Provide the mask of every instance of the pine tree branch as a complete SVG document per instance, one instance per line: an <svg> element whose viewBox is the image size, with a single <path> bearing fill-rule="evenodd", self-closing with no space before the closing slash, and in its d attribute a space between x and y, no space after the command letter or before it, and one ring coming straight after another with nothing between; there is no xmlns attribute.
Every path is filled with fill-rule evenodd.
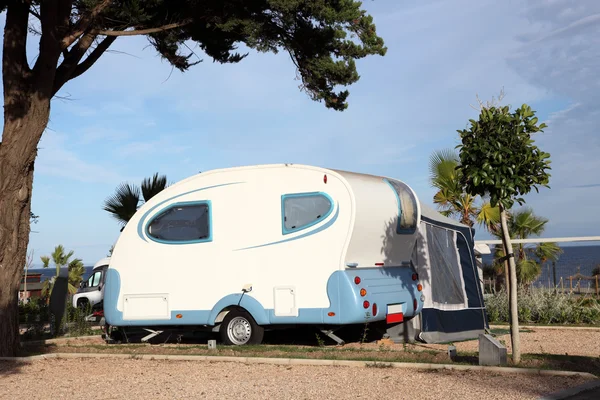
<svg viewBox="0 0 600 400"><path fill-rule="evenodd" d="M82 36L68 53L61 64L56 70L52 91L52 95L53 97L72 76L80 61L91 46L96 38L96 35L92 33L87 33Z"/></svg>
<svg viewBox="0 0 600 400"><path fill-rule="evenodd" d="M31 70L28 63L26 53L26 46L28 30L29 6L26 2L17 2L9 4L7 8L3 45L3 77L5 88L5 98L7 94L6 90L13 86L18 87L20 82L27 77Z"/></svg>
<svg viewBox="0 0 600 400"><path fill-rule="evenodd" d="M112 3L112 0L104 0L94 8L90 13L83 16L78 20L73 29L62 41L62 49L65 49L72 45L75 41L89 29L91 25L98 15Z"/></svg>
<svg viewBox="0 0 600 400"><path fill-rule="evenodd" d="M112 36L116 37L121 36L129 36L144 35L161 32L168 30L173 29L184 26L192 22L192 19L180 22L164 25L160 27L126 31L126 30L119 31L115 30L108 30L94 31L95 34L99 35Z"/></svg>

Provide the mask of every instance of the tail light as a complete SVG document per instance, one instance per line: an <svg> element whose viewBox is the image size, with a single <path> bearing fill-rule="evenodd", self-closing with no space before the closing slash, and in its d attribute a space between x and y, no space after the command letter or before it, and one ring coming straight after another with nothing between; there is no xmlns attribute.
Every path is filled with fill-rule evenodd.
<svg viewBox="0 0 600 400"><path fill-rule="evenodd" d="M414 281L418 280L418 274L414 273L412 275L412 280Z"/></svg>
<svg viewBox="0 0 600 400"><path fill-rule="evenodd" d="M358 285L359 284L361 283L361 278L357 276L355 276L354 279L354 283Z"/></svg>
<svg viewBox="0 0 600 400"><path fill-rule="evenodd" d="M366 301L366 299L363 303L363 307L366 309L368 309L370 305L369 301Z"/></svg>

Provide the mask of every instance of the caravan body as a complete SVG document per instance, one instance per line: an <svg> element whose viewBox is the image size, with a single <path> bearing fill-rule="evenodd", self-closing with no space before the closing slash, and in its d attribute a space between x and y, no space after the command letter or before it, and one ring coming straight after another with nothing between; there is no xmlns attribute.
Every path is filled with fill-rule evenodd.
<svg viewBox="0 0 600 400"><path fill-rule="evenodd" d="M142 206L127 224L115 246L107 273L104 308L107 323L114 326L170 326L177 325L214 326L219 324L231 308L242 309L249 314L258 326L282 324L310 324L341 325L386 320L391 324L421 312L423 300L415 271L410 262L420 221L420 204L413 190L399 180L301 165L281 164L215 170L196 175L168 187Z"/></svg>

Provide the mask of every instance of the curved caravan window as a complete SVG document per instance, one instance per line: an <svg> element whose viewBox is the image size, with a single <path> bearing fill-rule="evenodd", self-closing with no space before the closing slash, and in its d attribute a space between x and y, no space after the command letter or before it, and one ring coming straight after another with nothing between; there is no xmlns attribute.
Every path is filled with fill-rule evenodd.
<svg viewBox="0 0 600 400"><path fill-rule="evenodd" d="M322 193L301 193L299 194L290 194L282 196L283 232L283 234L288 234L311 226L326 218L331 212L333 207L333 203L330 197Z"/></svg>
<svg viewBox="0 0 600 400"><path fill-rule="evenodd" d="M166 209L153 218L148 225L147 230L149 237L156 241L163 243L195 243L208 241L212 240L211 233L210 208L210 202L183 203L175 204Z"/></svg>
<svg viewBox="0 0 600 400"><path fill-rule="evenodd" d="M388 183L394 191L397 198L399 209L399 218L396 230L398 234L414 232L417 227L418 209L417 200L413 193L407 185L399 181L392 179L384 179L384 181Z"/></svg>

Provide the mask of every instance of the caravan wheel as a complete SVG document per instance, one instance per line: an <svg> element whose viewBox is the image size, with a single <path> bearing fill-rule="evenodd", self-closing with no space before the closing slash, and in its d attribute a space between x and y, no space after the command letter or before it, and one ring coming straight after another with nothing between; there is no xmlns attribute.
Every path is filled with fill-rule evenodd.
<svg viewBox="0 0 600 400"><path fill-rule="evenodd" d="M250 314L245 311L233 309L229 311L223 320L220 327L220 335L223 343L227 345L234 345L257 344L261 344L264 334L264 328L256 324L256 323Z"/></svg>

